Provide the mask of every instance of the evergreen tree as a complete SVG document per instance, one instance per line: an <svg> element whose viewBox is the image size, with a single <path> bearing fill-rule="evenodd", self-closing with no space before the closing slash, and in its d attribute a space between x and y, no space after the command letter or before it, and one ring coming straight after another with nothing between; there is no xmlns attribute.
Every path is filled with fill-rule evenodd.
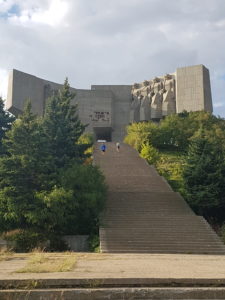
<svg viewBox="0 0 225 300"><path fill-rule="evenodd" d="M0 223L7 225L1 227L1 231L6 227L15 227L24 228L29 227L32 223L32 219L38 205L35 196L35 192L38 190L48 190L55 182L49 175L51 171L51 158L48 154L45 147L46 139L41 128L39 120L31 111L31 104L28 103L24 111L23 115L14 122L11 130L6 135L6 139L3 140L3 144L7 151L8 155L3 156L0 160Z"/></svg>
<svg viewBox="0 0 225 300"><path fill-rule="evenodd" d="M71 100L75 98L75 94L71 93L69 84L66 78L63 88L57 93L49 99L44 117L43 123L45 135L47 136L49 149L48 150L52 157L54 157L55 167L60 168L71 162L71 159L82 159L83 155L85 149L82 144L77 143L79 138L82 134L84 132L85 126L81 124L77 114L77 106L71 104Z"/></svg>
<svg viewBox="0 0 225 300"><path fill-rule="evenodd" d="M0 154L4 153L4 151L2 145L2 140L5 136L6 132L10 129L12 124L15 119L15 117L6 111L4 109L4 103L1 97L0 98Z"/></svg>
<svg viewBox="0 0 225 300"><path fill-rule="evenodd" d="M202 129L200 129L199 133L200 134L193 139L189 149L186 165L185 165L183 174L186 193L186 198L190 204L197 213L202 214L207 218L214 218L221 222L225 211L225 158L223 149L219 141L210 142L205 135Z"/></svg>

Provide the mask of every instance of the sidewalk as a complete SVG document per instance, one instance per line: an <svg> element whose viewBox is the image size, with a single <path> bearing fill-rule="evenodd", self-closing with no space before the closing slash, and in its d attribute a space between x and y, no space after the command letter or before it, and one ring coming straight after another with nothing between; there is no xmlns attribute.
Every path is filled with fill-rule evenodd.
<svg viewBox="0 0 225 300"><path fill-rule="evenodd" d="M73 271L68 272L46 273L14 273L19 269L23 268L25 266L29 256L25 254L16 254L9 258L9 260L0 262L0 281L5 280L13 280L18 279L20 280L35 279L117 279L127 278L164 279L223 279L225 282L225 256L213 255L189 255L167 254L113 254L77 253L77 262ZM52 253L52 255L64 255L59 253Z"/></svg>

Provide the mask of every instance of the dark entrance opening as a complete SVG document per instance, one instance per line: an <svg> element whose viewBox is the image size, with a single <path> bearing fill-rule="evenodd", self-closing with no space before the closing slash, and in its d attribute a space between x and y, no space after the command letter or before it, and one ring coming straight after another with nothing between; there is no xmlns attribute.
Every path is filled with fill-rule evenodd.
<svg viewBox="0 0 225 300"><path fill-rule="evenodd" d="M94 128L95 139L98 140L107 140L105 141L110 142L112 139L112 128L110 127L94 127L93 130Z"/></svg>

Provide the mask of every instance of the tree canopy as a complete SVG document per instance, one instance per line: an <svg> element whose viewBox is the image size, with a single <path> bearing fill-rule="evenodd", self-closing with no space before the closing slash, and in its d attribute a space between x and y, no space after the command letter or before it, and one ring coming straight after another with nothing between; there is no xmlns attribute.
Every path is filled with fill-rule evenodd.
<svg viewBox="0 0 225 300"><path fill-rule="evenodd" d="M103 209L106 191L106 187L103 176L97 167L87 164L85 151L91 144L81 142L86 139L82 137L85 127L77 117L77 107L70 103L74 97L70 90L67 78L62 90L49 99L45 114L42 118L33 114L30 101L26 106L22 115L12 124L12 128L5 135L2 141L7 153L0 157L0 231L21 230L22 234L32 241L32 247L34 244L33 237L54 240L58 235L67 234L90 234L97 233L99 213ZM27 248L31 246L28 241ZM29 231L28 235L23 233Z"/></svg>
<svg viewBox="0 0 225 300"><path fill-rule="evenodd" d="M0 154L3 154L4 152L3 146L2 144L2 140L5 136L6 132L11 128L11 126L15 119L16 118L4 109L4 102L2 98L0 96Z"/></svg>
<svg viewBox="0 0 225 300"><path fill-rule="evenodd" d="M225 158L222 144L214 141L210 141L201 128L198 133L192 140L189 149L186 162L183 173L184 180L185 194L187 200L194 209L195 211L209 219L210 218L216 219L219 223L223 220L225 215Z"/></svg>

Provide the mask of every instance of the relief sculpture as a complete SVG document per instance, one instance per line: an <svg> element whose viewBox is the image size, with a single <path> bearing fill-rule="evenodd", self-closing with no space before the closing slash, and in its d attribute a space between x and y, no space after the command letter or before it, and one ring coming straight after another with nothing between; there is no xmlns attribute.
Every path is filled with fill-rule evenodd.
<svg viewBox="0 0 225 300"><path fill-rule="evenodd" d="M132 87L132 97L130 118L130 122L146 121L151 120L155 120L157 121L168 115L176 112L175 84L175 75L171 74L168 74L162 77L156 77L151 80L146 80L141 83L135 83Z"/></svg>

